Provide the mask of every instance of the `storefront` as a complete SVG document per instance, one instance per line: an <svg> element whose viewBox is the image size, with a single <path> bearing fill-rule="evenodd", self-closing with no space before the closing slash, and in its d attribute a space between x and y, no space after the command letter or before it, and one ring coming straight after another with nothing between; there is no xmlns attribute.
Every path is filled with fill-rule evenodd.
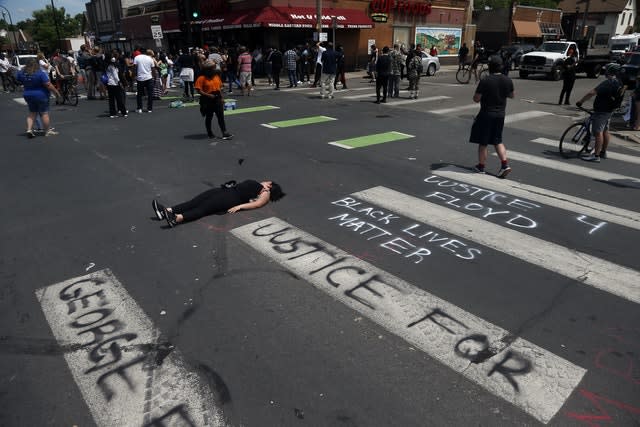
<svg viewBox="0 0 640 427"><path fill-rule="evenodd" d="M327 33L326 39L344 47L347 69L361 68L365 66L369 46L374 43L380 46L391 46L397 42L407 46L417 43L428 49L434 44L445 62L448 56L454 60L465 36L468 2L460 0L438 1L434 2L395 0L338 0L329 3L325 1L322 8L322 31ZM192 46L219 46L241 44L250 48L276 46L281 49L304 44L313 39L317 26L315 0L254 0L250 2L232 2L217 0L205 2L201 1L198 19L189 24L179 22L176 10L166 11L153 19L163 30L162 49L173 52ZM123 32L137 44L154 47L156 42L151 38L150 17L146 15L123 18Z"/></svg>

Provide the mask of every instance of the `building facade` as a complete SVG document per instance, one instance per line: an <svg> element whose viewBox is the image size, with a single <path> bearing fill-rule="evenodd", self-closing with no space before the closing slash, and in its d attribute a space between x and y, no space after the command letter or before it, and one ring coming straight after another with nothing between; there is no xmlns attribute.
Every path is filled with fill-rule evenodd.
<svg viewBox="0 0 640 427"><path fill-rule="evenodd" d="M86 4L89 26L95 43L106 48L118 48L130 52L136 45L173 52L195 46L212 45L220 46L242 44L250 48L274 46L281 48L302 44L313 39L317 29L316 0L157 0L151 1L129 0L92 0ZM348 69L361 68L365 66L370 45L389 46L398 43L408 46L418 42L428 49L433 45L438 49L442 63L455 62L459 47L465 42L471 47L475 37L475 26L471 25L471 1L463 0L322 0L321 26L326 39L344 47ZM197 17L182 19L178 11L178 1L189 1L189 12L197 12ZM157 38L159 25L162 39ZM156 28L154 39L152 25Z"/></svg>
<svg viewBox="0 0 640 427"><path fill-rule="evenodd" d="M568 37L575 39L586 38L589 42L591 47L602 48L607 47L609 41L612 36L632 33L637 11L636 0L616 0L598 1L562 0L558 7L563 10L563 28Z"/></svg>

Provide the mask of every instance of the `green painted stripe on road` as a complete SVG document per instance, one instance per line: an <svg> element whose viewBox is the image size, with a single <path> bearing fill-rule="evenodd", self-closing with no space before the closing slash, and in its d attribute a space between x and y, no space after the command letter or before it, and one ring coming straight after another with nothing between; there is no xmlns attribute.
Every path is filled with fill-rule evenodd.
<svg viewBox="0 0 640 427"><path fill-rule="evenodd" d="M270 110L279 109L280 107L270 105L266 105L264 106L260 106L243 108L232 110L226 110L224 113L225 116L229 115L233 115L237 114L264 111Z"/></svg>
<svg viewBox="0 0 640 427"><path fill-rule="evenodd" d="M283 128L304 125L319 123L336 120L338 119L326 116L310 116L312 117L307 117L296 119L280 121L273 122L267 123L268 125L279 128Z"/></svg>
<svg viewBox="0 0 640 427"><path fill-rule="evenodd" d="M341 147L347 149L360 148L372 145L411 138L416 136L394 131L364 136L330 142L329 144Z"/></svg>

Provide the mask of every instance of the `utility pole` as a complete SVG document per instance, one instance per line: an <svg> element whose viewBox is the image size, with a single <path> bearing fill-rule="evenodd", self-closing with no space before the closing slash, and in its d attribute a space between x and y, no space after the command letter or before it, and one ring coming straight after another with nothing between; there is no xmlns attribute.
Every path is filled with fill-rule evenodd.
<svg viewBox="0 0 640 427"><path fill-rule="evenodd" d="M6 7L0 5L0 8L4 9L3 13L2 11L3 18L4 20L5 10L6 12L6 13L9 17L9 23L13 30L12 30L14 42L14 52L17 51L18 47L15 28L13 28L13 25L11 15L9 11Z"/></svg>
<svg viewBox="0 0 640 427"><path fill-rule="evenodd" d="M316 25L318 37L318 41L320 41L320 35L322 31L322 0L316 0L316 15L317 13Z"/></svg>
<svg viewBox="0 0 640 427"><path fill-rule="evenodd" d="M58 22L56 16L56 9L54 5L54 1L52 0L51 1L52 10L54 22L58 43L58 48L61 49L61 42L59 29Z"/></svg>
<svg viewBox="0 0 640 427"><path fill-rule="evenodd" d="M586 0L585 13L584 11L581 29L579 36L582 38L584 38L584 31L586 27L586 22L588 15L590 3L590 0Z"/></svg>

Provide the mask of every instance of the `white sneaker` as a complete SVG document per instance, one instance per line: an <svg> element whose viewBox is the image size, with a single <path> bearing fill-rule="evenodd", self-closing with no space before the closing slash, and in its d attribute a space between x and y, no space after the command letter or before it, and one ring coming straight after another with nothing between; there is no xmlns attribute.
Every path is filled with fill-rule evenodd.
<svg viewBox="0 0 640 427"><path fill-rule="evenodd" d="M141 114L142 113L142 109L138 109L137 108L136 113Z"/></svg>

